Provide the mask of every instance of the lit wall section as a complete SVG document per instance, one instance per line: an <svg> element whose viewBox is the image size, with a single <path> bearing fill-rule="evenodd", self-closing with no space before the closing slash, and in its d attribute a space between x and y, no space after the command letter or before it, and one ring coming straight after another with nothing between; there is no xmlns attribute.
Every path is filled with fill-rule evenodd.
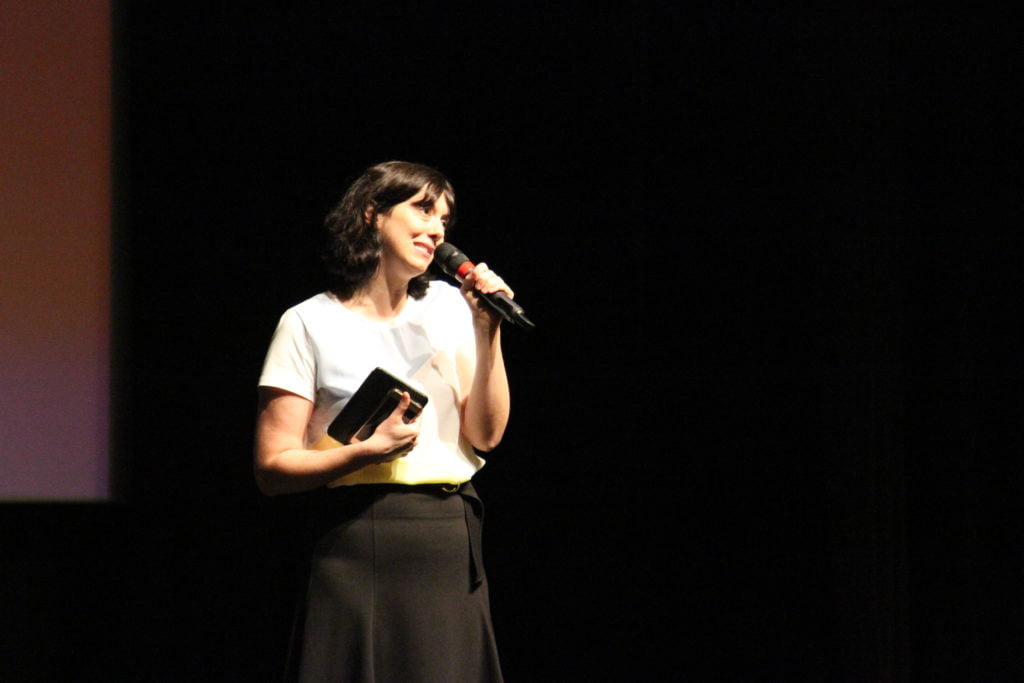
<svg viewBox="0 0 1024 683"><path fill-rule="evenodd" d="M110 294L111 34L109 1L0 1L0 394L0 500L102 500L109 496Z"/></svg>

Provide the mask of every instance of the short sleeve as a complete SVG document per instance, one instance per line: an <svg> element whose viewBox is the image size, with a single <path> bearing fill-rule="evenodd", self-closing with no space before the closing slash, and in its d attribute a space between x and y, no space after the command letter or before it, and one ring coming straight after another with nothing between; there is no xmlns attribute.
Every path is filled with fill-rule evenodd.
<svg viewBox="0 0 1024 683"><path fill-rule="evenodd" d="M315 402L316 392L316 364L315 353L306 328L299 313L291 308L283 314L273 335L259 381L259 386L275 387L298 395Z"/></svg>

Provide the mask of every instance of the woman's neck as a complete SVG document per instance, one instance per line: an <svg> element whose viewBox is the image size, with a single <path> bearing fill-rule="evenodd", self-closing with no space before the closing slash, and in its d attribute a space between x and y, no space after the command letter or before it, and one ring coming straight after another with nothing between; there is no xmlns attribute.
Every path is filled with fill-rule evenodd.
<svg viewBox="0 0 1024 683"><path fill-rule="evenodd" d="M396 317L403 310L408 298L408 281L397 281L391 282L379 272L365 286L353 294L353 296L344 302L347 307L370 318L384 320Z"/></svg>

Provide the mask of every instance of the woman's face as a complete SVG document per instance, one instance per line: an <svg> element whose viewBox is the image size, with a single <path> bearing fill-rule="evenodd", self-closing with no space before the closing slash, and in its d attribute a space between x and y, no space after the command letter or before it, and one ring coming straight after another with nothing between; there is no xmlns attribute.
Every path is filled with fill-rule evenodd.
<svg viewBox="0 0 1024 683"><path fill-rule="evenodd" d="M412 278L425 272L433 259L434 250L443 240L450 213L449 207L443 194L433 201L427 199L427 192L425 188L409 199L396 205L377 217L377 227L381 234L383 244L381 260L382 268Z"/></svg>

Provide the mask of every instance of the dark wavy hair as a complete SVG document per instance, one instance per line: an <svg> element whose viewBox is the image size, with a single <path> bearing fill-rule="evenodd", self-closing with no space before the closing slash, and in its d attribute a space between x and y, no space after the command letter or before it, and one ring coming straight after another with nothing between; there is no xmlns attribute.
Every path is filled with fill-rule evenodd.
<svg viewBox="0 0 1024 683"><path fill-rule="evenodd" d="M328 290L343 300L351 298L357 291L367 284L378 268L382 250L382 239L376 225L376 218L425 189L427 200L433 202L443 195L450 210L448 225L449 230L455 219L455 196L450 182L442 173L425 165L401 161L389 161L372 166L353 182L336 206L329 212L325 220L326 242L322 255L328 278ZM415 299L423 298L431 278L428 272L412 279L408 286L408 294Z"/></svg>

